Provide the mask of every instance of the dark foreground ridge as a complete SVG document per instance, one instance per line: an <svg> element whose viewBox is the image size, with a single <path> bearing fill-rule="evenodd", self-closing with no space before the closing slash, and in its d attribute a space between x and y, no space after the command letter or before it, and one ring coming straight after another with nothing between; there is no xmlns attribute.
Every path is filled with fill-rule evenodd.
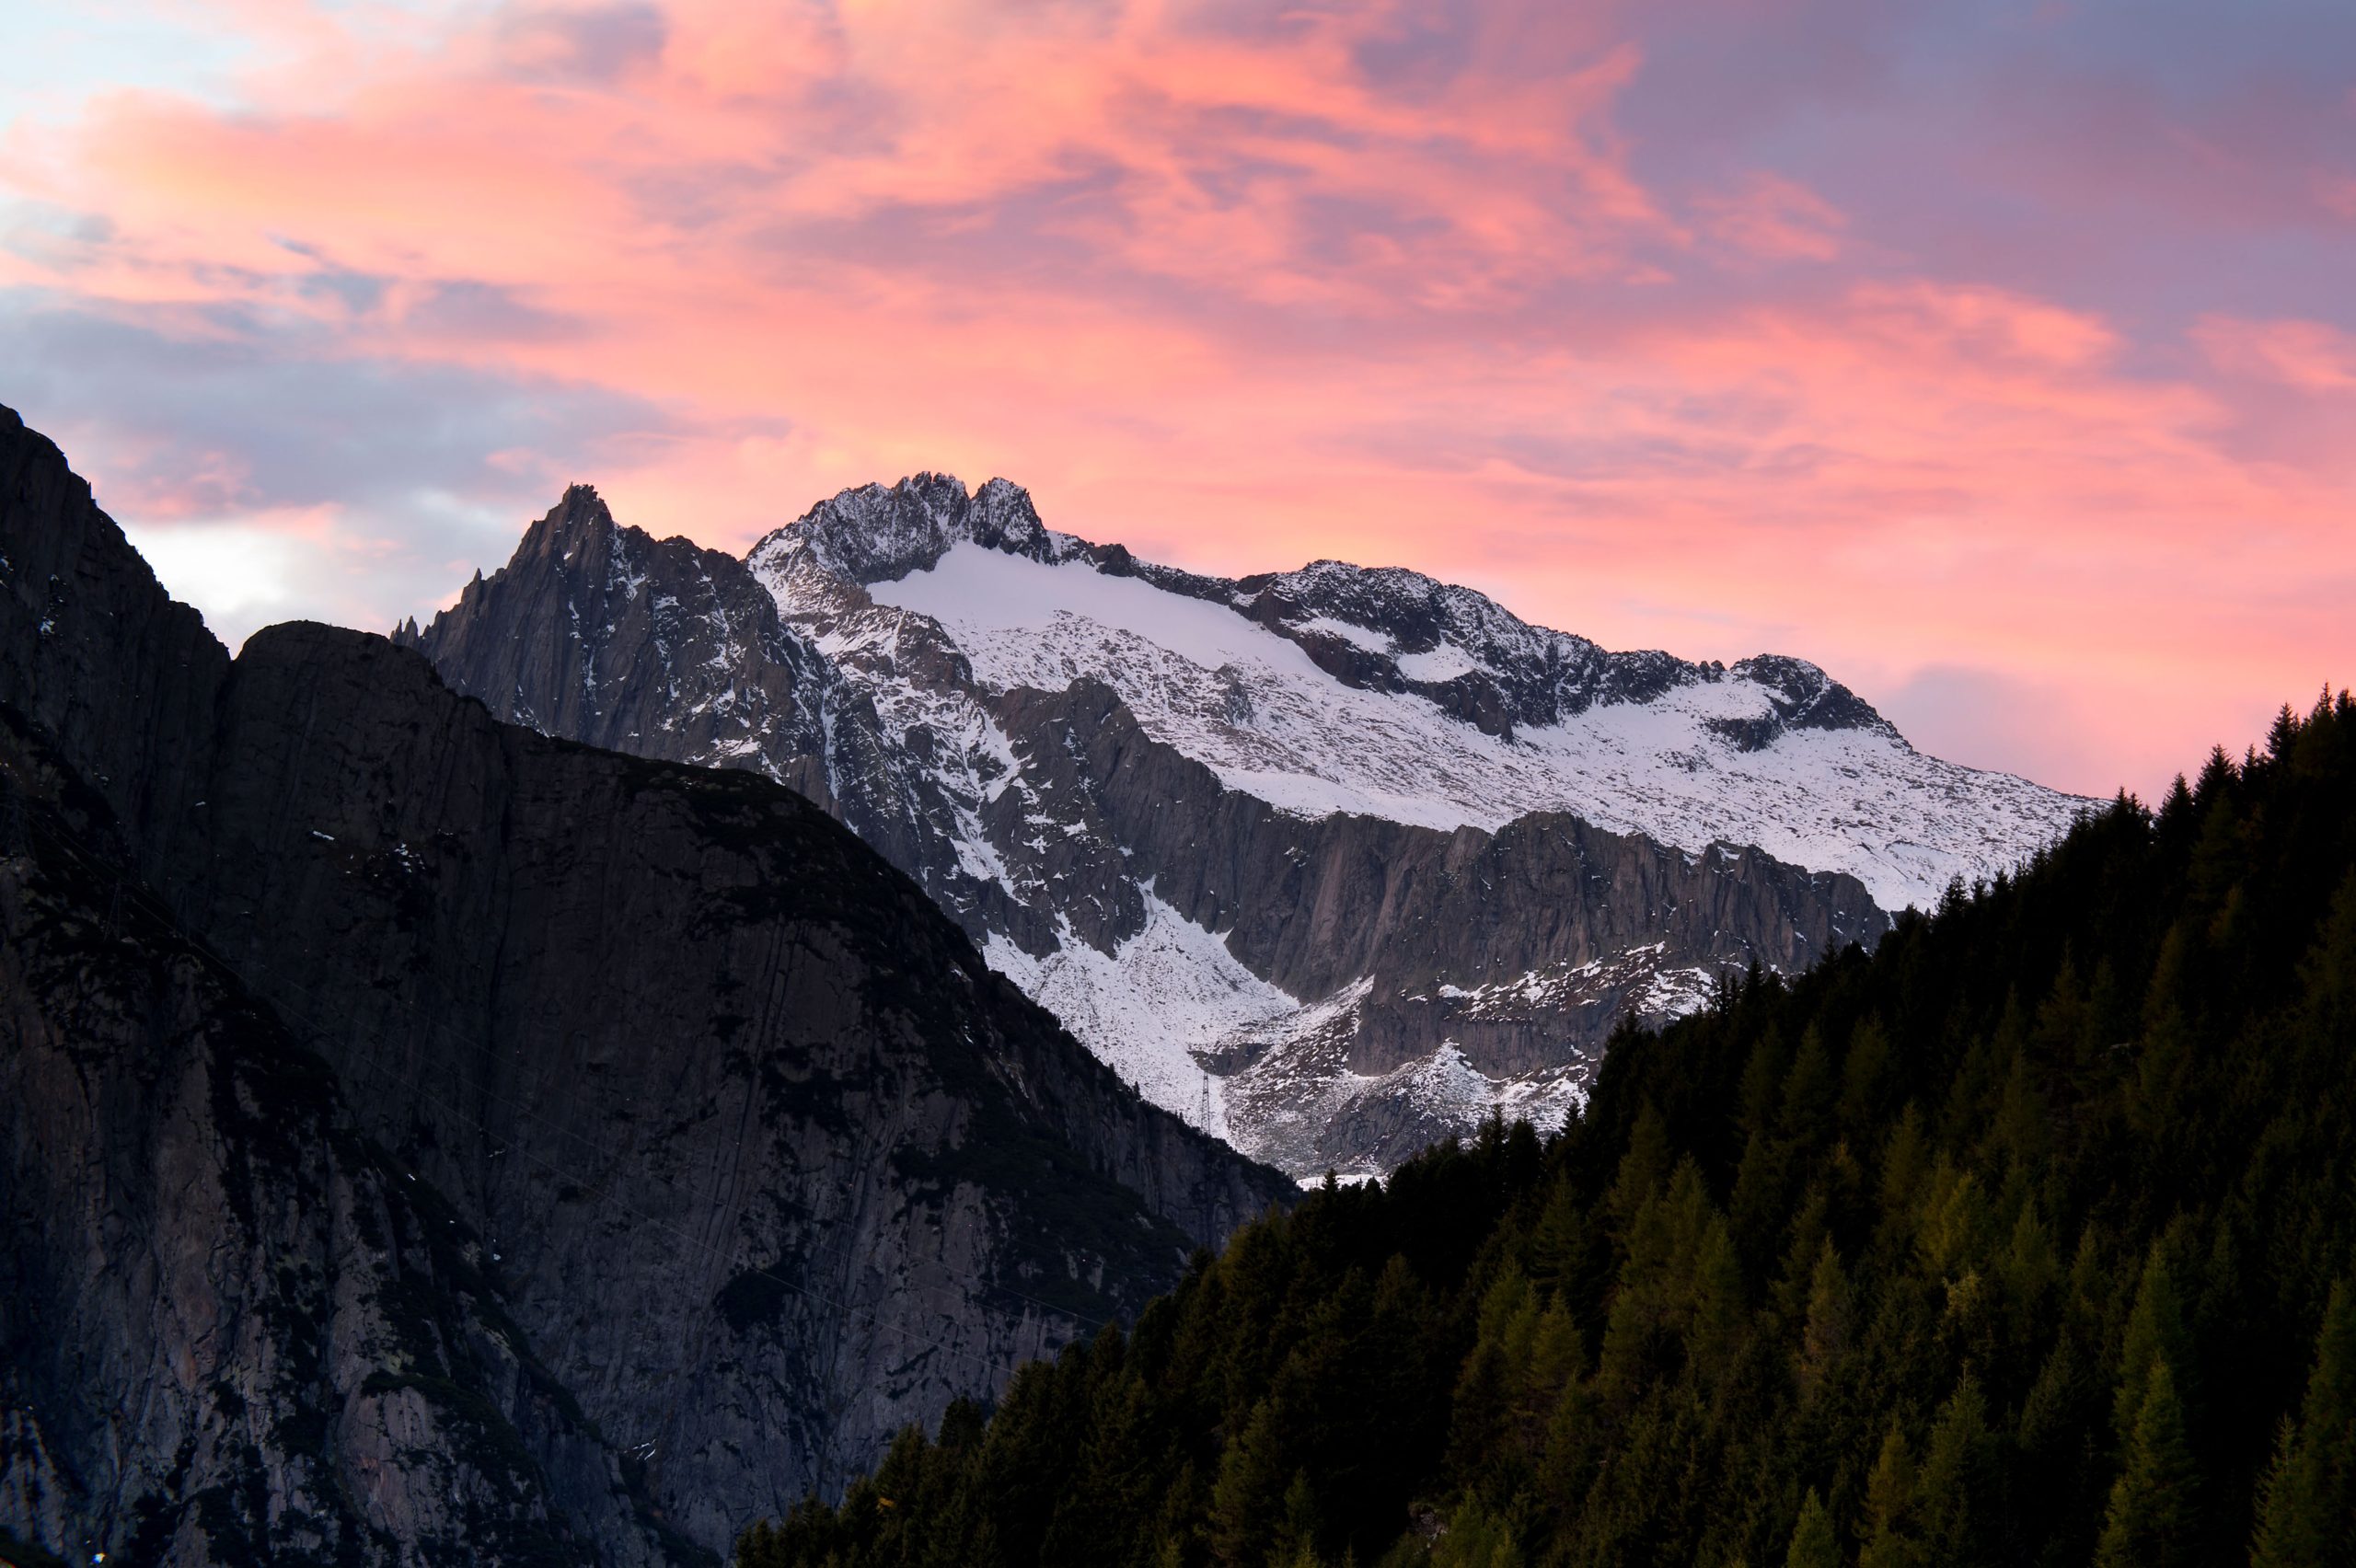
<svg viewBox="0 0 2356 1568"><path fill-rule="evenodd" d="M2088 1564L2108 1568L2346 1564L2356 1534L2356 706L2345 693L2277 724L2265 755L2213 761L2154 813L2123 800L2020 872L1789 982L1755 975L1705 1013L1609 1054L1588 1117L1549 1144L1519 1126L1426 1154L1380 1187L1332 1190L1248 1228L1136 1323L1023 1372L992 1416L961 1405L930 1439L910 1431L837 1508L814 1501L740 1543L742 1568L950 1565L1681 1564Z"/></svg>
<svg viewBox="0 0 2356 1568"><path fill-rule="evenodd" d="M315 625L270 628L234 660L160 586L52 446L0 409L1 914L8 933L0 1009L0 1530L78 1561L167 1542L173 1562L691 1562L723 1549L740 1524L871 1464L894 1429L998 1389L1011 1366L1136 1309L1182 1277L1186 1255L1291 1191L1284 1180L1147 1105L999 977L922 893L806 800L761 778L623 757L502 724L386 640Z"/></svg>

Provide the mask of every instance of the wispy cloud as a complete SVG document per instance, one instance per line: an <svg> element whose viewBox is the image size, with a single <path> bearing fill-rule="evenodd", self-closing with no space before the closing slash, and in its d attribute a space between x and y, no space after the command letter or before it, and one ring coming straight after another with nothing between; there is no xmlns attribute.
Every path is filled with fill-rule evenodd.
<svg viewBox="0 0 2356 1568"><path fill-rule="evenodd" d="M0 135L0 395L69 439L110 506L138 523L308 541L268 564L274 611L331 607L373 625L437 600L568 478L595 478L633 521L737 543L837 487L930 466L1028 482L1054 522L1209 568L1262 569L1323 554L1408 563L1494 588L1525 614L1611 640L1728 658L1772 646L1828 663L1961 755L2100 790L2250 732L2277 700L2356 664L2346 604L2356 406L2345 261L2356 226L2356 113L2327 61L2351 58L2352 24L2291 0L2227 17L2187 4L1912 9L1836 0L1661 7L1491 0L1271 6L1220 1L626 3L583 6L242 6L207 10L202 80L144 65L24 98ZM180 0L156 0L153 36L190 25Z"/></svg>

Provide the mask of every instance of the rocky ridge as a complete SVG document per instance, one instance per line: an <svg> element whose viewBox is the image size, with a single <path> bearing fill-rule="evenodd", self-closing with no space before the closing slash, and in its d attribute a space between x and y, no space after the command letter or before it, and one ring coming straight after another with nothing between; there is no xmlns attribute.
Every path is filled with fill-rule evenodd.
<svg viewBox="0 0 2356 1568"><path fill-rule="evenodd" d="M750 767L803 789L919 882L1008 974L1157 1101L1299 1175L1373 1172L1502 1107L1546 1121L1567 1113L1614 1026L1691 1010L1727 973L1757 963L1788 970L1886 928L1888 907L2012 864L2075 814L2068 797L1922 757L1857 697L1804 662L1764 655L1729 667L1622 652L1524 623L1482 595L1411 572L1319 562L1299 571L1226 581L1187 573L1045 528L1020 488L923 476L844 492L757 543L739 569L775 605L756 634L680 622L660 649L614 632L622 617L527 548L424 628L402 628L453 685L520 721L555 701L547 670L593 645L607 651L612 707L579 706L565 732L650 755ZM807 723L765 723L743 712L717 740L621 718L674 663L708 673L713 701L790 662ZM693 546L656 541L571 496L550 518L581 535L558 554L649 562Z"/></svg>
<svg viewBox="0 0 2356 1568"><path fill-rule="evenodd" d="M737 1528L872 1462L891 1433L1150 1297L1204 1245L1286 1192L1284 1181L1144 1103L996 973L922 893L804 798L766 778L625 757L500 722L383 638L301 624L259 633L234 662L160 587L52 446L0 409L0 705L90 802L164 920L264 1009L350 1107L318 1113L363 1154L302 1169L293 1184L335 1200L306 1220L320 1272L386 1270L340 1228L391 1169L447 1207L422 1209L467 1242L484 1286L445 1313L461 1334L473 1299L493 1303L514 1332L497 1335L578 1421L522 1417L455 1373L413 1391L449 1420L512 1433L543 1476L618 1477L619 1493L544 1485L510 1499L518 1528L608 1563L722 1550ZM76 1323L89 1352L51 1377L9 1385L12 1444L0 1454L0 1528L57 1541L83 1533L119 1551L142 1496L185 1503L175 1434L209 1431L204 1378L152 1376L138 1300L102 1297ZM65 1172L13 1227L11 1298L50 1301L95 1245L212 1251L206 1217L157 1203L99 1224L89 1172L29 1118L11 1126L10 1159ZM306 1476L341 1477L391 1561L432 1561L432 1528L399 1513L400 1476L362 1464L363 1424L330 1425ZM152 1404L161 1424L103 1426L115 1490L64 1528L35 1500L69 1494L60 1454L89 1452L73 1405ZM210 1350L241 1389L298 1352L327 1301L308 1285L285 1313ZM365 1352L303 1397L344 1405L401 1369ZM767 717L788 725L803 696L788 651L773 663ZM696 620L763 607L717 587ZM487 1390L515 1378L472 1339ZM147 1101L113 1144L187 1100ZM9 1038L11 1066L37 1059L29 1032ZM79 1007L35 985L28 1009ZM429 1422L402 1440L444 1448ZM283 1527L289 1493L258 1505Z"/></svg>

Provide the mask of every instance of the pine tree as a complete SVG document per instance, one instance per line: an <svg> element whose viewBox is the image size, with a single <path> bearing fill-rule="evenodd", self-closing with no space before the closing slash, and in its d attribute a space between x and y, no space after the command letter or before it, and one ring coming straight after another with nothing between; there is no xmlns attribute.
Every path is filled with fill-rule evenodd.
<svg viewBox="0 0 2356 1568"><path fill-rule="evenodd" d="M1808 1489L1795 1528L1786 1559L1786 1568L1842 1568L1842 1557L1831 1516L1818 1492L1813 1488Z"/></svg>
<svg viewBox="0 0 2356 1568"><path fill-rule="evenodd" d="M1455 1511L1445 1532L1434 1543L1429 1560L1431 1568L1523 1568L1524 1561L1509 1520L1485 1510L1478 1499L1468 1493Z"/></svg>
<svg viewBox="0 0 2356 1568"><path fill-rule="evenodd" d="M1288 1485L1278 1455L1284 1423L1275 1400L1263 1400L1238 1437L1227 1445L1211 1497L1211 1539L1219 1562L1258 1568L1280 1524L1283 1488Z"/></svg>
<svg viewBox="0 0 2356 1568"><path fill-rule="evenodd" d="M1794 1370L1803 1395L1815 1393L1838 1359L1847 1351L1850 1337L1852 1305L1849 1281L1831 1239L1824 1240L1811 1272L1806 1315Z"/></svg>
<svg viewBox="0 0 2356 1568"><path fill-rule="evenodd" d="M1316 1561L1316 1542L1321 1532L1317 1507L1310 1477L1305 1470L1297 1470L1283 1498L1283 1516L1276 1539L1275 1561L1288 1564L1304 1560L1313 1568Z"/></svg>
<svg viewBox="0 0 2356 1568"><path fill-rule="evenodd" d="M1623 1229L1634 1222L1635 1216L1668 1179L1671 1165L1666 1124L1657 1109L1648 1102L1644 1105L1629 1136L1627 1150L1623 1159L1607 1203L1610 1210Z"/></svg>
<svg viewBox="0 0 2356 1568"><path fill-rule="evenodd" d="M2167 1365L2173 1376L2184 1364L2189 1340L2165 1241L2154 1242L2146 1261L2125 1333L2120 1378L2114 1404L2114 1431L2121 1450L2130 1446L2144 1401L2147 1383L2158 1366ZM2180 1402L2183 1390L2174 1390Z"/></svg>
<svg viewBox="0 0 2356 1568"><path fill-rule="evenodd" d="M1584 1217L1576 1192L1568 1181L1555 1181L1549 1193L1547 1204L1530 1237L1527 1271L1534 1283L1544 1288L1563 1289L1574 1279L1585 1251L1586 1238Z"/></svg>
<svg viewBox="0 0 2356 1568"><path fill-rule="evenodd" d="M1886 1435L1875 1467L1868 1479L1860 1568L1911 1568L1922 1560L1911 1529L1915 1491L1913 1457L1901 1428L1894 1423Z"/></svg>
<svg viewBox="0 0 2356 1568"><path fill-rule="evenodd" d="M1876 1125L1882 1113L1893 1072L1893 1050L1888 1032L1878 1017L1870 1017L1854 1032L1843 1068L1839 1114L1842 1127L1854 1132Z"/></svg>
<svg viewBox="0 0 2356 1568"><path fill-rule="evenodd" d="M2344 1282L2334 1287L2319 1334L2315 1363L2297 1420L2285 1418L2274 1464L2263 1485L2251 1568L2320 1568L2356 1562L2356 1293Z"/></svg>
<svg viewBox="0 0 2356 1568"><path fill-rule="evenodd" d="M2200 1559L2196 1540L2199 1480L2168 1362L2160 1358L2150 1370L2121 1474L2112 1488L2094 1568L2190 1568Z"/></svg>
<svg viewBox="0 0 2356 1568"><path fill-rule="evenodd" d="M1932 1431L1917 1490L1921 1505L1923 1539L1929 1561L1945 1565L1983 1561L1992 1505L1992 1493L1995 1466L1994 1444L1987 1424L1987 1404L1977 1379L1967 1372L1941 1411Z"/></svg>

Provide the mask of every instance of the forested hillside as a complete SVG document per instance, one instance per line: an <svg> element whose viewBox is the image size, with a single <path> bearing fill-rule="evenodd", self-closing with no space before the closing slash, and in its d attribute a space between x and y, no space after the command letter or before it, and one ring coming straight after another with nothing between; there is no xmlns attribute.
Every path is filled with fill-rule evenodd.
<svg viewBox="0 0 2356 1568"><path fill-rule="evenodd" d="M2023 870L1790 982L1756 974L1700 1017L1614 1044L1587 1117L1551 1143L1519 1126L1426 1155L1381 1187L1334 1189L1246 1229L1134 1325L1022 1372L993 1415L960 1405L932 1438L907 1433L874 1477L745 1537L743 1568L941 1564L2309 1564L2350 1562L2356 1528L2356 707L2346 693L2279 721L2264 754L2216 757L2154 812L2124 800Z"/></svg>

